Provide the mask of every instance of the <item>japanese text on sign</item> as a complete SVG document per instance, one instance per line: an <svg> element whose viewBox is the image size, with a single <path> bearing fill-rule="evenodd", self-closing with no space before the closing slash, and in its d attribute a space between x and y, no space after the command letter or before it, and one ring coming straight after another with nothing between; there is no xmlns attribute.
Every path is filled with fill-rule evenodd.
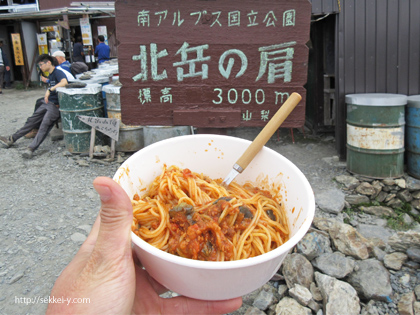
<svg viewBox="0 0 420 315"><path fill-rule="evenodd" d="M300 93L305 101L306 92L304 86L306 82L309 32L311 7L307 0L268 0L263 2L256 0L244 2L237 0L228 1L216 0L211 1L189 0L146 0L139 2L132 0L116 0L116 6L119 43L120 81L123 85L121 90L122 118L125 124L157 124L170 125L176 115L176 124L182 123L182 117L194 117L195 126L212 127L210 121L188 111L208 113L224 110L223 115L230 117L226 121L233 126L263 126L274 114L292 92ZM297 122L296 127L304 124L304 106L300 105L287 120ZM224 124L218 124L219 129Z"/></svg>
<svg viewBox="0 0 420 315"><path fill-rule="evenodd" d="M22 47L20 34L18 33L14 33L16 34L11 34L15 60L15 64L19 66L24 65L24 61Z"/></svg>
<svg viewBox="0 0 420 315"><path fill-rule="evenodd" d="M296 13L294 9L287 10L281 13L282 18L279 20L277 17L278 13L272 10L268 12L259 12L252 9L251 12L245 13L245 14L238 10L223 12L222 11L210 12L206 10L197 11L183 14L179 9L172 12L169 10L162 10L158 11L144 10L138 12L137 22L139 26L146 27L150 27L152 22L157 27L168 25L177 26L179 27L185 23L191 22L195 25L208 21L209 27L222 26L221 18L223 14L227 15L228 19L226 26L230 27L241 26L241 23L249 27L255 27L261 25L265 27L275 27L280 25L284 27L293 26L295 25L295 15ZM245 15L245 21L241 20L241 15ZM186 21L186 19L191 18L190 21Z"/></svg>
<svg viewBox="0 0 420 315"><path fill-rule="evenodd" d="M116 141L118 141L120 120L115 118L107 118L95 117L78 115L79 120L80 120L99 131L105 134Z"/></svg>
<svg viewBox="0 0 420 315"><path fill-rule="evenodd" d="M254 81L258 81L265 75L267 75L267 82L272 85L277 78L282 78L284 82L290 82L292 77L292 61L294 53L294 46L297 42L288 42L258 48L260 55L260 63L258 75ZM188 43L184 43L175 54L180 56L181 61L172 63L177 72L177 81L182 82L184 78L195 77L208 78L208 66L206 62L212 58L204 55L205 50L209 49L209 45L203 45L191 47ZM246 72L248 65L248 59L243 51L236 49L229 49L222 54L218 61L218 69L221 76L227 79L231 78L231 72L235 61L232 57L228 59L227 67L224 65L226 60L229 55L234 55L238 56L241 62L240 71L236 73L235 78L242 76ZM160 81L168 78L166 70L158 74L158 59L168 56L169 54L166 48L158 52L157 43L150 44L151 78L154 81ZM140 61L141 72L131 78L135 81L141 80L148 81L147 48L145 45L140 45L140 54L131 56L133 60ZM191 59L188 58L193 55Z"/></svg>

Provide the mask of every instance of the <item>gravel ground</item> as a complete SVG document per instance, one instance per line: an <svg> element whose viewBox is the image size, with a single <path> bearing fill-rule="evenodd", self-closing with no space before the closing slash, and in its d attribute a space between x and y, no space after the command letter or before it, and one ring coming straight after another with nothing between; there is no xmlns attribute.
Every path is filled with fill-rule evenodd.
<svg viewBox="0 0 420 315"><path fill-rule="evenodd" d="M31 160L25 160L20 156L32 140L22 138L10 149L0 148L0 216L1 220L0 231L0 314L41 314L45 312L50 291L58 275L70 261L89 232L99 210L99 199L92 185L92 181L98 176L112 177L122 161L106 162L77 155L72 155L67 152L64 140L53 141L48 136ZM292 143L289 130L282 130L269 141L267 146L281 153L295 163L308 178L316 193L336 186L332 177L345 172L345 164L337 161L333 137L325 135L317 136L305 135L295 129L294 134L296 142ZM0 97L0 135L9 135L21 127L32 113L36 99L44 95L44 88L27 90L4 90ZM259 133L259 128L243 128L230 131L230 135L252 140ZM129 156L123 153L123 159Z"/></svg>

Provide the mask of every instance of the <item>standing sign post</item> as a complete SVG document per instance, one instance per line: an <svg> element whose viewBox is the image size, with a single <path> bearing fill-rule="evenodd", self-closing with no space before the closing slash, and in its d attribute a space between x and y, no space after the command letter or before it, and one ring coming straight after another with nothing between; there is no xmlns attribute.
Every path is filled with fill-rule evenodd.
<svg viewBox="0 0 420 315"><path fill-rule="evenodd" d="M111 144L111 159L113 159L115 154L115 144L119 137L119 132L120 120L115 118L106 118L87 116L78 115L77 117L83 122L92 127L91 134L89 156L91 159L93 156L93 151L95 142L96 130L101 132L108 136L112 139Z"/></svg>
<svg viewBox="0 0 420 315"><path fill-rule="evenodd" d="M123 122L130 125L190 125L206 128L224 128L250 126L264 126L293 92L301 94L303 99L281 127L303 127L305 120L305 101L306 91L304 87L307 77L308 48L311 8L309 0L282 1L278 0L230 0L201 1L197 0L166 0L154 1L117 0L115 4L119 58L120 80L123 86L120 93L122 118Z"/></svg>

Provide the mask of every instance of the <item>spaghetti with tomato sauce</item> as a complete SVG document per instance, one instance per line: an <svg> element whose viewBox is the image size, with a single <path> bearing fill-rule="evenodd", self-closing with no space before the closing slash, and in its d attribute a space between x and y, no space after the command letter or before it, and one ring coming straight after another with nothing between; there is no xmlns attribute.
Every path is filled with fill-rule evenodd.
<svg viewBox="0 0 420 315"><path fill-rule="evenodd" d="M266 190L262 190L249 184L241 185L233 182L227 188L222 185L222 179L211 179L205 175L192 172L188 169L181 169L176 166L165 166L160 176L156 177L146 194L140 198L137 194L132 199L133 211L133 218L132 231L141 238L157 248L172 254L187 258L208 261L225 261L245 259L266 253L280 246L289 239L289 226L281 196Z"/></svg>

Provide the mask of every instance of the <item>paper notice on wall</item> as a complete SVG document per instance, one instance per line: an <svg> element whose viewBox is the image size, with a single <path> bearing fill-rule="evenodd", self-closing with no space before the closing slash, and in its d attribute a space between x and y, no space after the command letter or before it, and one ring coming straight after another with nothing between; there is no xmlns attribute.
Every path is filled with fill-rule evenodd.
<svg viewBox="0 0 420 315"><path fill-rule="evenodd" d="M104 43L108 45L107 27L106 26L98 26L98 35L103 35L105 39Z"/></svg>
<svg viewBox="0 0 420 315"><path fill-rule="evenodd" d="M92 37L91 26L89 20L89 18L80 18L80 23L81 31L82 35L83 45L93 45Z"/></svg>
<svg viewBox="0 0 420 315"><path fill-rule="evenodd" d="M39 52L40 56L42 54L48 54L48 49L47 34L43 33L44 34L37 34L37 36Z"/></svg>

